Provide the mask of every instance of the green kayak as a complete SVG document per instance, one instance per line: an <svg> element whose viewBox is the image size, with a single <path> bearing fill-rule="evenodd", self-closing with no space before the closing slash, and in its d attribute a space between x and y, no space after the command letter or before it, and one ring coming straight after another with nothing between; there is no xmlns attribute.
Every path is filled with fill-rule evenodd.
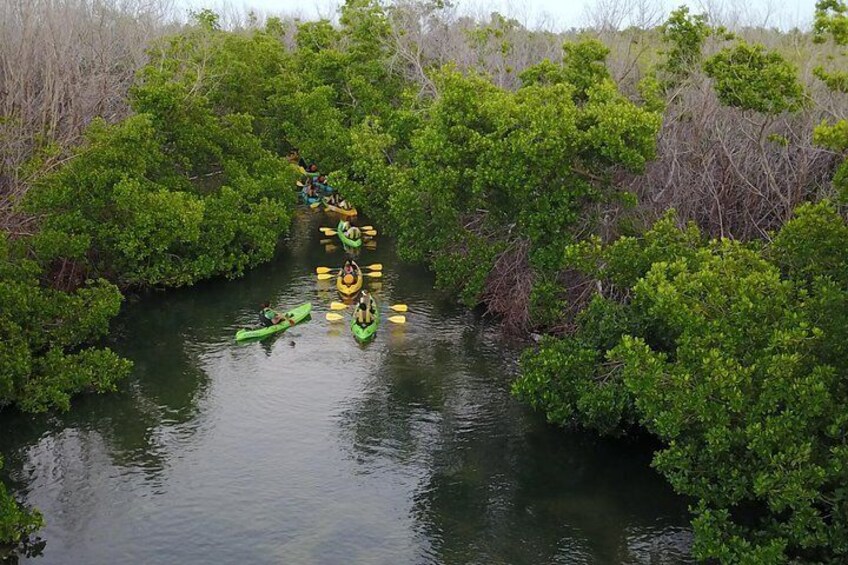
<svg viewBox="0 0 848 565"><path fill-rule="evenodd" d="M363 343L372 338L376 332L380 319L379 308L375 301L375 309L374 320L369 326L363 327L356 322L355 312L354 310L354 315L351 319L351 330L356 340Z"/></svg>
<svg viewBox="0 0 848 565"><path fill-rule="evenodd" d="M292 325L283 320L279 324L250 330L244 329L237 331L235 338L237 340L244 340L254 338L263 338L272 334L284 331ZM287 317L292 317L296 324L301 322L310 315L312 307L311 303L305 303L286 312Z"/></svg>
<svg viewBox="0 0 848 565"><path fill-rule="evenodd" d="M343 222L339 222L337 229L337 234L342 243L348 247L357 248L362 245L362 239L354 240L347 237L344 233L342 227Z"/></svg>

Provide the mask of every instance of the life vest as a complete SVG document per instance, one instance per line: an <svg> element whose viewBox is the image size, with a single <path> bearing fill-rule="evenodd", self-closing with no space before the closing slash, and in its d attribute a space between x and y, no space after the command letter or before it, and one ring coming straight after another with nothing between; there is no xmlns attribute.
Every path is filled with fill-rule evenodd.
<svg viewBox="0 0 848 565"><path fill-rule="evenodd" d="M264 327L268 327L274 325L273 320L277 313L269 308L264 308L259 314L260 324Z"/></svg>

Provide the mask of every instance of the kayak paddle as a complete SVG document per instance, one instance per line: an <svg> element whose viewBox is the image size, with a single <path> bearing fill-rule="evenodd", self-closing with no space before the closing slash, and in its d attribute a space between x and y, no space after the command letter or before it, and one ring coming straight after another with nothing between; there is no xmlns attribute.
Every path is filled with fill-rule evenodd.
<svg viewBox="0 0 848 565"><path fill-rule="evenodd" d="M325 317L327 321L335 322L336 321L340 321L344 320L344 317L338 314L328 312Z"/></svg>
<svg viewBox="0 0 848 565"><path fill-rule="evenodd" d="M394 323L399 324L405 324L406 322L406 317L402 315L398 315L396 316L392 316L388 318L388 320Z"/></svg>
<svg viewBox="0 0 848 565"><path fill-rule="evenodd" d="M405 304L396 304L389 307L394 311L399 312L407 312L409 307Z"/></svg>
<svg viewBox="0 0 848 565"><path fill-rule="evenodd" d="M346 309L348 305L338 302L331 302L330 306L331 310L342 310Z"/></svg>

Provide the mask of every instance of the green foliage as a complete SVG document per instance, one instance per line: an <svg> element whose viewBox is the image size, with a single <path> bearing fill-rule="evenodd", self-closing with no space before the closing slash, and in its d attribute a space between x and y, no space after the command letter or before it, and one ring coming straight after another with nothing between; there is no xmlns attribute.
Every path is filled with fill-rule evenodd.
<svg viewBox="0 0 848 565"><path fill-rule="evenodd" d="M179 286L216 275L237 276L252 266L271 258L278 240L288 226L294 201L294 192L282 189L293 184L297 172L262 145L272 146L271 108L265 98L273 89L269 79L287 62L279 42L260 30L246 38L220 31L208 17L199 18L200 25L165 41L151 52L152 62L142 69L130 97L137 114L112 127L96 121L89 129L86 144L78 150L75 158L28 193L28 205L31 211L45 215L42 238L67 242L58 253L81 262L90 276L103 276L123 286ZM263 117L258 123L252 113Z"/></svg>
<svg viewBox="0 0 848 565"><path fill-rule="evenodd" d="M798 82L796 69L777 52L767 52L763 46L738 43L735 47L723 49L704 63L704 70L715 82L714 86L720 100L723 104L745 110L751 110L771 115L775 115L785 111L794 112L803 107L805 94L802 85Z"/></svg>
<svg viewBox="0 0 848 565"><path fill-rule="evenodd" d="M848 281L848 228L832 203L825 201L814 204L810 203L800 206L795 213L795 217L786 224L775 237L769 250L769 255L785 274L801 282L811 283L820 277L826 277L834 281Z"/></svg>
<svg viewBox="0 0 848 565"><path fill-rule="evenodd" d="M697 66L701 59L701 52L704 43L711 33L706 14L690 15L688 6L682 6L670 13L669 17L660 28L660 39L670 47L665 54L667 60L658 67L663 78L663 83L666 88L673 87L688 76Z"/></svg>
<svg viewBox="0 0 848 565"><path fill-rule="evenodd" d="M823 67L819 66L813 69L813 73L815 77L823 81L830 90L842 93L848 93L848 72L840 71L826 71Z"/></svg>
<svg viewBox="0 0 848 565"><path fill-rule="evenodd" d="M388 222L396 231L401 251L407 258L432 261L440 284L457 286L466 303L475 303L498 252L519 238L532 241L530 261L537 273L556 272L563 262L562 249L587 204L614 196L606 191L603 175L619 167L639 171L653 155L660 116L632 104L618 92L602 63L607 49L594 41L566 46L567 58L561 67L546 61L522 74L524 86L515 93L500 89L481 76L465 76L448 67L433 76L440 94L421 119L406 122L420 126L411 131L408 144L386 134L376 121L353 131L362 146L382 153L377 164L368 164L369 155L359 154L352 177L364 178L364 185L376 179L388 201ZM370 202L380 198L372 186ZM389 163L386 155L401 157Z"/></svg>
<svg viewBox="0 0 848 565"><path fill-rule="evenodd" d="M33 534L44 526L43 517L36 511L25 509L16 502L7 491L5 486L0 482L0 557L3 557L3 545L14 551L21 546L25 546ZM3 460L0 456L0 470L3 466Z"/></svg>
<svg viewBox="0 0 848 565"><path fill-rule="evenodd" d="M611 301L596 297L581 314L577 322L580 329L577 337L561 339L547 338L542 342L538 351L527 350L521 358L522 375L513 385L513 393L536 409L544 411L549 422L565 426L579 425L594 429L603 434L617 434L634 424L636 420L632 397L621 383L621 365L606 360L605 351L629 330L633 321L626 309Z"/></svg>
<svg viewBox="0 0 848 565"><path fill-rule="evenodd" d="M644 106L647 110L661 114L666 110L666 100L662 83L653 75L649 74L642 78L636 85L639 94L643 102Z"/></svg>
<svg viewBox="0 0 848 565"><path fill-rule="evenodd" d="M113 389L116 381L128 373L130 364L107 349L81 349L84 345L107 333L110 319L118 313L122 297L117 288L103 280L91 281L72 292L64 292L43 286L40 279L44 272L38 262L22 257L22 250L13 250L3 235L0 239L0 301L3 305L0 317L0 406L12 404L26 411L39 412L53 408L68 409L71 395L87 390L108 391Z"/></svg>
<svg viewBox="0 0 848 565"><path fill-rule="evenodd" d="M574 89L574 96L577 101L584 101L588 98L590 90L594 87L610 80L610 75L606 65L606 59L610 51L604 44L597 40L592 39L579 42L566 42L563 46L564 53L563 82L570 84Z"/></svg>
<svg viewBox="0 0 848 565"><path fill-rule="evenodd" d="M835 151L842 152L848 151L848 120L841 120L832 125L823 122L814 128L814 134L813 138L815 143ZM834 186L841 201L848 201L848 160L843 160L837 169L832 180Z"/></svg>
<svg viewBox="0 0 848 565"><path fill-rule="evenodd" d="M846 15L848 8L842 0L819 0L816 4L815 17L813 27L814 41L818 43L824 42L829 35L838 45L844 45L848 44L848 15Z"/></svg>
<svg viewBox="0 0 848 565"><path fill-rule="evenodd" d="M661 439L665 447L655 454L654 464L679 492L694 498L695 556L724 563L801 561L842 562L848 553L848 494L843 487L847 460L848 390L843 377L848 367L848 226L831 204L803 205L766 249L727 240L705 242L693 226L680 230L669 215L641 238L622 238L607 247L596 241L571 246L567 254L571 265L598 279L606 298L597 295L578 317L576 332L560 340L549 339L522 357L522 375L513 388L517 395L545 413L555 423L590 427L605 433L615 433L637 423Z"/></svg>

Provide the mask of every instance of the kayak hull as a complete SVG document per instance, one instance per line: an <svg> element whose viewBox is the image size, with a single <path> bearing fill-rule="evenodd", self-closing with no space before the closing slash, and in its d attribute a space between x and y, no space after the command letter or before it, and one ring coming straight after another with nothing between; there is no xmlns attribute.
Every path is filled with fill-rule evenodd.
<svg viewBox="0 0 848 565"><path fill-rule="evenodd" d="M236 334L235 339L239 341L250 339L263 338L273 334L282 332L292 326L284 320L276 325L251 330L245 329L239 330ZM311 314L312 307L311 303L305 303L286 312L286 314L292 317L297 325Z"/></svg>
<svg viewBox="0 0 848 565"><path fill-rule="evenodd" d="M341 208L327 203L326 198L324 201L325 211L331 212L347 217L351 217L355 216L359 213L355 208L347 209Z"/></svg>
<svg viewBox="0 0 848 565"><path fill-rule="evenodd" d="M364 277L361 271L360 271L358 276L352 285L347 285L342 282L342 272L340 271L336 279L337 290L342 294L346 296L350 296L358 292L362 288Z"/></svg>
<svg viewBox="0 0 848 565"><path fill-rule="evenodd" d="M351 319L350 328L351 326L351 331L355 339L360 343L364 343L373 338L379 325L380 318L379 307L375 304L375 311L373 323L365 327L360 326L356 321L355 312Z"/></svg>
<svg viewBox="0 0 848 565"><path fill-rule="evenodd" d="M342 243L347 246L353 248L359 248L362 244L362 239L352 240L345 235L342 229L341 221L337 227L337 234Z"/></svg>

